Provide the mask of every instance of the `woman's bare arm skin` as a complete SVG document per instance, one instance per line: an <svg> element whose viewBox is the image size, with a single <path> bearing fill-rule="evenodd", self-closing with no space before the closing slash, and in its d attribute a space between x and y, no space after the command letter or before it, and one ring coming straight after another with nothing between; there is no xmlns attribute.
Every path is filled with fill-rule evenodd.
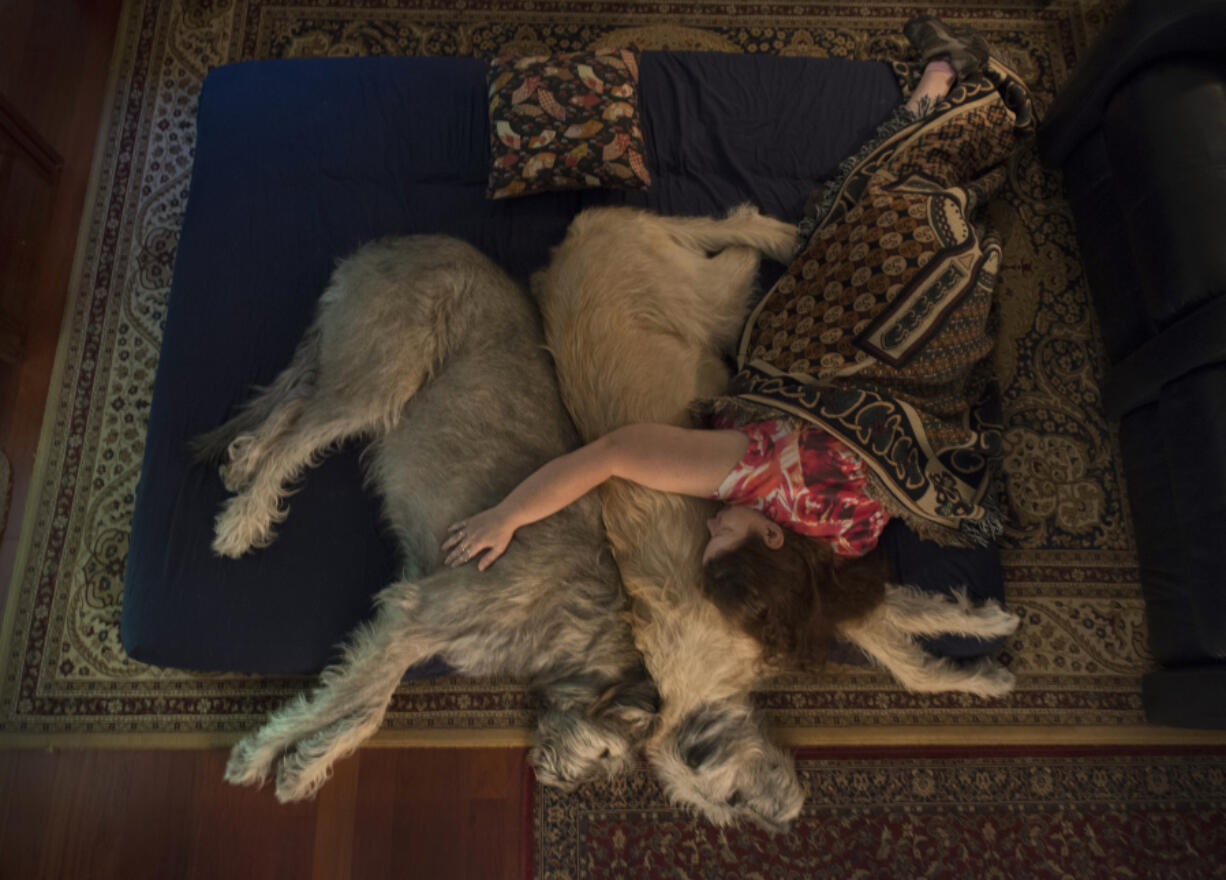
<svg viewBox="0 0 1226 880"><path fill-rule="evenodd" d="M658 491L709 498L748 448L748 438L740 431L690 429L660 424L643 423L624 426L572 452L552 460L529 476L496 506L452 525L441 549L449 552L444 563L450 566L463 564L484 551L478 566L483 571L504 552L516 529L557 512L611 477L619 477Z"/></svg>

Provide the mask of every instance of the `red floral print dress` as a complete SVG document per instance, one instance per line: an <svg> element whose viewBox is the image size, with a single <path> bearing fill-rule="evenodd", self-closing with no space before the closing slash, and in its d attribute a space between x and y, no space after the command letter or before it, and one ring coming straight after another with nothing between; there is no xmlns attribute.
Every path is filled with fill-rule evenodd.
<svg viewBox="0 0 1226 880"><path fill-rule="evenodd" d="M750 507L797 532L829 541L838 554L857 557L873 550L889 517L881 505L868 494L864 462L856 453L827 432L815 426L795 427L784 420L771 420L736 426L718 419L716 427L736 429L748 435L749 448L712 497L730 504Z"/></svg>

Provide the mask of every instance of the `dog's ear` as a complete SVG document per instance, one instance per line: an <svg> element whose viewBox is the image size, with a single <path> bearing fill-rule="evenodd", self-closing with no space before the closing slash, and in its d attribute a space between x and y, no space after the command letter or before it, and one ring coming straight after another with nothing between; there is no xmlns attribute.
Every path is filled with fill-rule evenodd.
<svg viewBox="0 0 1226 880"><path fill-rule="evenodd" d="M633 736L642 737L648 735L657 719L660 706L660 695L654 680L650 677L641 661L636 668L607 688L589 709L589 717L615 720L629 728Z"/></svg>
<svg viewBox="0 0 1226 880"><path fill-rule="evenodd" d="M684 763L692 770L697 770L705 763L714 758L721 761L725 759L728 747L744 733L743 715L729 714L721 706L708 704L700 707L686 716L677 729L675 736L677 752Z"/></svg>

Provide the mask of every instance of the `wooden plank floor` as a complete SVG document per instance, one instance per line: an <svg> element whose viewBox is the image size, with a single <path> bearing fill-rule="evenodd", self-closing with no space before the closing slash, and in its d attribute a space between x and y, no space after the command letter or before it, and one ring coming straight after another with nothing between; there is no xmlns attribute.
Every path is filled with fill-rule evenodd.
<svg viewBox="0 0 1226 880"><path fill-rule="evenodd" d="M0 10L0 91L42 138L62 156L64 162L38 258L40 269L30 285L20 317L25 327L25 358L16 365L0 363L0 445L13 464L14 478L8 525L0 542L0 604L7 593L15 557L21 517L36 452L101 113L121 0L4 0Z"/></svg>
<svg viewBox="0 0 1226 880"><path fill-rule="evenodd" d="M337 764L333 777L312 802L280 806L268 785L262 789L234 788L222 780L226 751L0 751L0 879L5 880L279 880L381 880L385 878L508 880L522 876L523 838L524 749L369 749Z"/></svg>
<svg viewBox="0 0 1226 880"><path fill-rule="evenodd" d="M0 880L139 880L317 878L513 878L521 874L523 749L449 750L366 750L338 765L334 777L312 803L281 807L269 790L236 789L222 782L225 751L0 751ZM15 366L0 363L0 444L13 462L15 481L10 519L0 547L0 609L9 587L23 508L34 461L98 127L121 0L5 0L0 8L0 91L63 157L64 164L39 262L41 266L24 307L26 358Z"/></svg>

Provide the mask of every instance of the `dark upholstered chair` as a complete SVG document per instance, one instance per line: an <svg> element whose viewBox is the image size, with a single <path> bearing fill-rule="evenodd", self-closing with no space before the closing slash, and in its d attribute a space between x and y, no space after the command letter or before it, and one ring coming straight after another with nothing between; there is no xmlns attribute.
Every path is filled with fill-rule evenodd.
<svg viewBox="0 0 1226 880"><path fill-rule="evenodd" d="M1111 365L1104 397L1108 415L1119 420L1124 469L1134 518L1154 668L1144 679L1144 707L1150 722L1188 727L1226 728L1226 461L1226 0L1134 0L1113 19L1052 105L1039 134L1039 150L1045 162L1064 171L1064 185L1073 208L1083 258Z"/></svg>

